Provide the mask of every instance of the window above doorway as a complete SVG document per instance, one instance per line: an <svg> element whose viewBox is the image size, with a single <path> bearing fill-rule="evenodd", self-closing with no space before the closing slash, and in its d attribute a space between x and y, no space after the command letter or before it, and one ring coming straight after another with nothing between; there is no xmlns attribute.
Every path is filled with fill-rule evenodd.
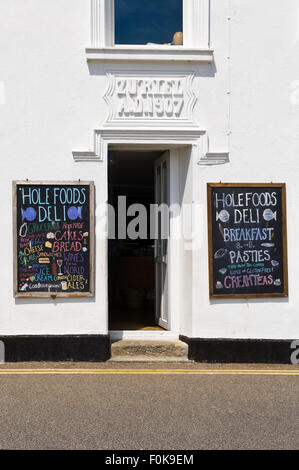
<svg viewBox="0 0 299 470"><path fill-rule="evenodd" d="M182 45L183 17L183 0L152 0L149 2L142 2L139 0L114 0L115 6L114 14L115 16L115 45ZM175 33L181 33L176 35L176 41L172 41Z"/></svg>
<svg viewBox="0 0 299 470"><path fill-rule="evenodd" d="M111 61L149 61L153 62L168 61L202 62L211 63L213 58L209 40L210 18L210 0L152 0L148 2L143 2L136 0L91 0L91 46L86 49L87 60Z"/></svg>

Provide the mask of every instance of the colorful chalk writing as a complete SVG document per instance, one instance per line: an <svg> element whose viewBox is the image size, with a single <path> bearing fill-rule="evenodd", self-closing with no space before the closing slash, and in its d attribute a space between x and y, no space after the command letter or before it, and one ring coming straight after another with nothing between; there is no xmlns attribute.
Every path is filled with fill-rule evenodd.
<svg viewBox="0 0 299 470"><path fill-rule="evenodd" d="M72 182L68 183L44 183L18 182L14 184L15 198L15 228L16 258L15 295L20 296L51 296L92 295L93 289L92 255L93 251L93 183Z"/></svg>
<svg viewBox="0 0 299 470"><path fill-rule="evenodd" d="M210 297L287 296L288 291L287 270L286 235L285 184L220 184L208 184L209 228Z"/></svg>

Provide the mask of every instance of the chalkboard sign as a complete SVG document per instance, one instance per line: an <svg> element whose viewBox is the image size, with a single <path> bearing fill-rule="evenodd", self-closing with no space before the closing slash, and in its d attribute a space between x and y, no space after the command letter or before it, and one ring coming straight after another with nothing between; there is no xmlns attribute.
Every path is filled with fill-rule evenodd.
<svg viewBox="0 0 299 470"><path fill-rule="evenodd" d="M94 184L89 182L18 182L13 182L14 214L14 297L90 297L94 295Z"/></svg>
<svg viewBox="0 0 299 470"><path fill-rule="evenodd" d="M208 183L208 218L209 240L209 273L210 297L216 298L259 297L286 297L288 293L287 260L286 217L286 199L285 184L240 184Z"/></svg>

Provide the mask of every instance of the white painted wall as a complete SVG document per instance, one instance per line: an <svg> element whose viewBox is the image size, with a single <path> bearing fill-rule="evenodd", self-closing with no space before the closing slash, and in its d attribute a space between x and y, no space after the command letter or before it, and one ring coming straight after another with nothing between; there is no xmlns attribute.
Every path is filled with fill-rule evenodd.
<svg viewBox="0 0 299 470"><path fill-rule="evenodd" d="M71 150L93 143L91 129L101 122L105 113L101 99L106 84L102 77L90 77L84 54L84 48L89 40L89 2L84 0L53 0L49 1L31 0L5 0L0 3L0 78L5 88L5 101L0 106L0 153L1 157L0 190L2 220L1 241L3 248L3 264L5 268L1 273L0 335L23 334L88 334L105 333L107 329L107 316L105 312L105 276L103 259L97 256L96 298L76 300L14 300L12 293L12 198L11 181L20 179L45 180L95 180L97 202L105 198L105 177L103 165L74 163ZM104 252L102 245L97 242L97 253Z"/></svg>
<svg viewBox="0 0 299 470"><path fill-rule="evenodd" d="M188 181L182 192L182 199L202 204L202 219L196 223L200 248L192 254L181 251L182 278L180 307L181 319L181 333L196 337L231 338L299 338L299 291L297 287L298 231L298 206L299 100L299 44L299 5L297 0L288 0L288 8L279 0L211 0L211 46L214 50L215 64L197 66L194 88L199 97L194 116L200 128L208 130L211 152L230 150L230 164L210 166L198 165L192 156L188 169L186 157L181 159L180 182ZM44 180L95 180L97 205L106 200L106 162L75 163L71 150L92 148L92 130L102 126L107 117L108 107L102 98L107 86L106 72L110 66L88 67L84 52L90 41L90 0L1 0L0 5L0 143L1 167L0 178L2 267L0 289L0 335L39 334L98 334L107 332L105 243L97 240L96 273L96 299L68 300L14 300L12 293L12 212L11 181L19 179ZM289 300L210 301L208 294L208 264L206 206L206 183L219 181L264 182L270 181L287 182L289 273ZM192 283L193 297L185 302L186 291ZM184 64L177 64L177 71L185 71Z"/></svg>
<svg viewBox="0 0 299 470"><path fill-rule="evenodd" d="M205 116L205 123L210 132L213 151L224 144L226 129L231 131L229 145L230 163L217 167L196 167L198 189L206 212L206 183L222 181L233 182L287 182L288 251L289 271L289 299L210 301L208 297L208 276L207 229L204 230L204 244L197 254L203 267L193 279L193 287L200 286L194 307L194 336L219 338L297 338L299 334L299 318L298 314L299 298L297 261L299 256L297 239L299 222L298 207L299 100L292 90L299 76L298 0L289 0L287 7L278 0L252 0L244 1L233 0L229 2L213 2L212 13L212 46L215 50L215 61L219 74L214 83L205 84L209 89L208 96L212 96L211 105L201 109L200 114ZM232 17L224 26L226 16ZM217 112L217 99L220 104Z"/></svg>

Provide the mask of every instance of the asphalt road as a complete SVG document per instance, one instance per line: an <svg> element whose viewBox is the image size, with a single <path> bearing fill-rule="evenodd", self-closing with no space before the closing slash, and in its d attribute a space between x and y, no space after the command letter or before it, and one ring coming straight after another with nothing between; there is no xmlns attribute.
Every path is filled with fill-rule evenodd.
<svg viewBox="0 0 299 470"><path fill-rule="evenodd" d="M281 375L284 371L299 372L299 366L267 366L163 364L114 365L110 364L8 364L0 366L0 449L137 449L152 450L237 449L299 449L299 404L299 375ZM17 369L25 369L34 369L30 374L17 373ZM240 369L250 371L250 375L241 375L236 372ZM42 374L37 373L37 368L53 370ZM264 371L265 375L257 375L256 370ZM183 371L173 375L174 368ZM135 373L139 369L144 369L145 373ZM272 370L277 371L277 375L269 375ZM214 375L204 372L213 369ZM90 368L90 373L81 373L85 370ZM161 374L161 369L170 371ZM63 369L61 374L57 374L58 370Z"/></svg>

